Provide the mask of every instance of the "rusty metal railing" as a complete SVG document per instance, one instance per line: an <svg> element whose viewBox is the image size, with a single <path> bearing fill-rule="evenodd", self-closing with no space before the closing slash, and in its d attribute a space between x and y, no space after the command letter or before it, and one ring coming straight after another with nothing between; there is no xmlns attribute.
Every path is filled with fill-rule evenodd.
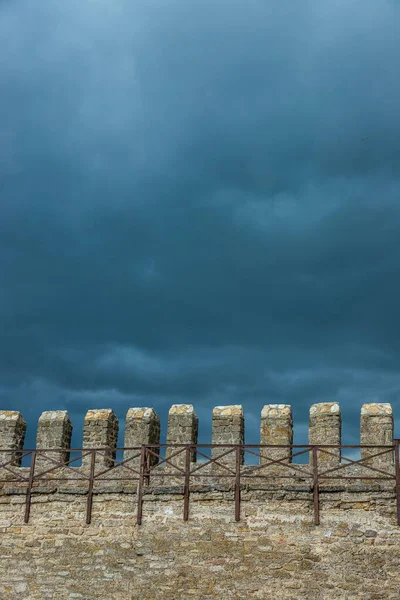
<svg viewBox="0 0 400 600"><path fill-rule="evenodd" d="M23 450L0 449L0 458L11 454L11 459L0 462L0 484L20 483L26 486L24 523L29 521L33 494L40 483L63 481L77 481L86 482L86 523L90 524L96 482L124 481L133 482L137 487L131 491L136 497L136 518L138 526L142 523L144 489L160 476L163 482L170 480L181 482L183 501L183 519L188 521L191 487L196 483L214 479L214 484L232 483L236 522L240 520L241 498L241 488L255 482L272 482L278 486L288 479L297 483L308 482L313 504L314 524L319 526L319 496L321 483L339 480L346 483L354 481L370 482L393 481L395 491L397 522L400 527L400 470L399 439L395 439L393 445L340 445L262 445L240 444L171 444L145 445L126 448L101 448L60 450L60 448ZM337 450L367 450L371 453L357 460L342 455L338 457ZM293 463L292 459L304 455L310 457L308 464ZM130 456L121 460L114 458L116 451L129 451ZM58 460L53 457L68 451L67 460ZM246 455L259 464L244 464ZM20 459L30 464L26 467L18 467ZM380 463L384 455L389 455L389 459L384 462L384 469ZM191 462L194 454L202 459L196 462ZM43 468L44 461L51 464L51 468ZM276 458L276 451L285 455ZM74 466L78 461L82 461L82 466ZM218 451L222 452L217 456L212 456ZM78 453L73 459L69 456ZM207 448L211 454L206 453Z"/></svg>

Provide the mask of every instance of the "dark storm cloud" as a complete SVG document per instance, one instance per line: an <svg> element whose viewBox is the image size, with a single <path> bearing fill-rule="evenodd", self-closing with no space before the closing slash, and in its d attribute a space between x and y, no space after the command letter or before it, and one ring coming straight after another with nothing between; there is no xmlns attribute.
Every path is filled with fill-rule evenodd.
<svg viewBox="0 0 400 600"><path fill-rule="evenodd" d="M400 411L399 229L400 85L398 74L400 7L395 1L283 2L113 2L106 0L95 2L0 3L0 111L1 117L0 160L0 311L0 399L2 407L21 410L31 426L31 440L37 416L44 409L67 408L78 427L87 408L111 405L122 419L129 405L154 405L164 418L171 402L193 402L201 419L203 436L208 436L212 405L243 402L249 440L256 441L259 411L266 402L288 402L293 405L299 442L305 439L308 406L313 402L338 399L343 407L345 439L357 442L359 410L363 401L389 401Z"/></svg>

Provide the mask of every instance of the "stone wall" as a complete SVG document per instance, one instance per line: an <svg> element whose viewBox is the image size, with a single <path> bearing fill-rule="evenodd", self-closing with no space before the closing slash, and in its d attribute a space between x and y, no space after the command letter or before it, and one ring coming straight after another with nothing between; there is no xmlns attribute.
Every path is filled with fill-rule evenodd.
<svg viewBox="0 0 400 600"><path fill-rule="evenodd" d="M320 483L320 526L314 525L312 482L305 477L310 468L306 457L303 465L296 465L297 479L280 479L291 464L290 452L275 444L290 444L292 433L291 409L283 404L263 408L260 427L262 448L258 465L263 469L275 469L275 478L269 484L262 480L241 483L240 521L235 521L233 481L217 479L219 472L210 467L208 475L191 489L189 519L183 520L184 487L182 482L160 476L144 487L142 525L137 525L138 483L115 479L99 481L94 489L91 524L86 524L89 461L73 470L65 468L65 479L37 480L33 488L29 522L24 522L27 481L15 481L17 475L28 479L30 469L18 466L18 454L23 448L24 421L19 413L0 411L1 461L10 463L0 469L0 497L0 600L94 599L133 600L284 599L397 600L400 588L400 528L397 523L394 481L344 480ZM393 420L390 405L364 405L361 416L363 444L386 444L390 452L371 459L371 448L364 454L374 468L394 474L392 444ZM132 447L124 453L134 478L142 444L159 445L159 419L152 409L130 409L124 444ZM103 447L102 459L94 468L106 470L115 454L117 420L111 411L91 411L84 424L85 448ZM68 415L48 413L39 420L38 437L42 448L51 448L51 457L67 461L71 426ZM318 405L310 409L310 441L315 444L340 439L340 411L337 405ZM213 442L237 443L244 438L244 421L242 407L218 407L214 413ZM191 444L197 436L197 419L191 406L175 407L171 413L169 439ZM325 455L321 448L321 469L333 469L340 464L337 452ZM167 473L171 466L153 456L153 467ZM202 464L192 453L186 455L193 469ZM352 474L362 474L361 467L355 465L349 468ZM42 472L50 467L39 461L35 467ZM221 463L229 470L232 466L229 461ZM180 414L183 420L181 428L178 422Z"/></svg>

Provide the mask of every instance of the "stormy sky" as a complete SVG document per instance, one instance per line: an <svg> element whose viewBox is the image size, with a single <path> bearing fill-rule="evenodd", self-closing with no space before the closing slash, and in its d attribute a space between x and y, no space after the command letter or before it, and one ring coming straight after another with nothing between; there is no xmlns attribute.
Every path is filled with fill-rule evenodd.
<svg viewBox="0 0 400 600"><path fill-rule="evenodd" d="M392 402L396 419L400 419L400 77L400 3L395 0L246 0L74 0L62 1L0 0L0 409L20 410L28 423L27 447L33 446L37 420L42 410L67 409L74 424L74 447L80 446L83 417L88 408L113 408L122 422L130 406L153 406L162 418L162 433L165 437L167 411L172 403L193 403L200 420L200 441L210 440L212 406L242 403L246 418L246 441L258 443L260 410L265 403L292 403L297 444L306 442L309 405L334 400L341 402L345 443L359 442L359 411L363 402Z"/></svg>

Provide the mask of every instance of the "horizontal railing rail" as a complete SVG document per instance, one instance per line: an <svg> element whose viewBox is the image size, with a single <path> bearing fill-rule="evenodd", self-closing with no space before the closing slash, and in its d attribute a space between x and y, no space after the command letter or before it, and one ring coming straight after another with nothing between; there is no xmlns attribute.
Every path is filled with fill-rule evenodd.
<svg viewBox="0 0 400 600"><path fill-rule="evenodd" d="M319 503L320 484L331 481L358 481L366 482L393 481L395 490L397 522L400 527L400 467L399 444L400 440L396 439L392 445L345 445L323 444L297 445L249 444L151 444L120 448L37 448L29 450L0 449L0 484L19 483L26 485L26 494L24 522L29 522L33 494L39 483L61 481L86 481L86 523L90 524L96 482L131 481L136 485L136 519L138 524L142 524L144 488L159 477L165 480L177 479L182 485L183 507L183 518L188 521L190 495L196 482L213 480L217 484L232 482L235 520L240 521L241 497L241 488L255 482L272 482L277 485L284 479L300 483L309 482L313 506L314 524L319 525ZM342 450L360 450L361 458L343 456ZM308 463L291 462L301 456L308 458ZM123 452L126 457L117 461L116 452ZM245 464L245 456L258 463ZM29 464L25 467L19 467L22 460ZM199 460L192 460L195 455ZM76 465L81 460L83 465Z"/></svg>

